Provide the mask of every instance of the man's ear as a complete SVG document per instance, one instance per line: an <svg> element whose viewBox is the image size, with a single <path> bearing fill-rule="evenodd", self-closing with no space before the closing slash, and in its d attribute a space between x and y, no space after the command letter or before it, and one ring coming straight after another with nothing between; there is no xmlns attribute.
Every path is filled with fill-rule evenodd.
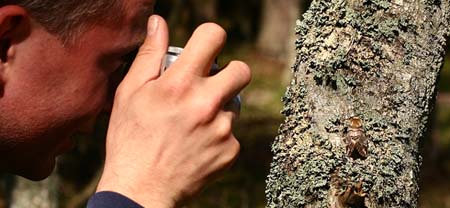
<svg viewBox="0 0 450 208"><path fill-rule="evenodd" d="M29 35L30 29L29 19L28 14L24 8L17 6L5 6L0 8L0 58L2 63L7 62L8 56L11 54L8 54L12 44L22 41L25 37Z"/></svg>
<svg viewBox="0 0 450 208"><path fill-rule="evenodd" d="M2 97L4 85L6 80L5 74L5 70L7 66L8 62L14 55L14 45L20 42L29 35L30 31L30 20L28 14L24 8L17 6L4 6L0 8L0 97Z"/></svg>

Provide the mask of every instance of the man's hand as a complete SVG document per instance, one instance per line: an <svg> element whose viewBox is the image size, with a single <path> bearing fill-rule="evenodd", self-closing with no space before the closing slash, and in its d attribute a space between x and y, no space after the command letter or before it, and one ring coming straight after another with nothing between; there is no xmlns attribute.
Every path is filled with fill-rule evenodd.
<svg viewBox="0 0 450 208"><path fill-rule="evenodd" d="M147 39L141 48L129 72L117 90L108 131L105 167L97 191L114 191L125 195L146 207L173 207L181 201L194 194L214 175L227 168L237 158L240 145L231 132L234 113L223 109L224 105L235 96L249 83L251 77L249 67L244 63L237 61L230 62L222 71L213 76L208 76L210 67L226 41L226 32L217 25L210 23L202 25L195 31L178 60L163 74L159 76L160 68L168 46L168 32L167 25L161 17L154 15L149 19Z"/></svg>

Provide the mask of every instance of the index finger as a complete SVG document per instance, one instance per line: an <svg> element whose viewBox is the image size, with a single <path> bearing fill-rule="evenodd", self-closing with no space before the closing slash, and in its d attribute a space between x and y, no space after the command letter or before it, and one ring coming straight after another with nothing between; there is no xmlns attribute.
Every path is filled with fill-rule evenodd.
<svg viewBox="0 0 450 208"><path fill-rule="evenodd" d="M186 70L199 76L203 76L204 77L209 76L210 69L215 59L220 52L224 45L226 41L226 32L218 25L214 23L205 23L198 27L194 32L177 61L173 64L174 68L183 68Z"/></svg>

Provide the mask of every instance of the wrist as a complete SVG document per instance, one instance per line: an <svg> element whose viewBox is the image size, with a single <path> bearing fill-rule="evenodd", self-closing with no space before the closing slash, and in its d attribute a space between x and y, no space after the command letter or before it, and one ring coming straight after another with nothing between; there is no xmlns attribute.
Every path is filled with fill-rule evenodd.
<svg viewBox="0 0 450 208"><path fill-rule="evenodd" d="M124 176L119 176L117 175L113 176L105 172L101 178L97 188L96 192L109 191L115 192L121 194L125 196L144 207L167 208L173 208L176 206L176 202L175 197L172 197L174 194L169 191L165 190L166 187L158 184L146 181L145 183L139 183L132 178Z"/></svg>

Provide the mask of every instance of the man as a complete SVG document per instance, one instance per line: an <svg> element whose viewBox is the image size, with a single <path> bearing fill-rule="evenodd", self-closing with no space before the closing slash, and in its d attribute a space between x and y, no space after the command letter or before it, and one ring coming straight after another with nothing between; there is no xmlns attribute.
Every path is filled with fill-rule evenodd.
<svg viewBox="0 0 450 208"><path fill-rule="evenodd" d="M110 206L113 201L115 206L173 207L194 194L213 176L228 167L238 154L239 144L230 129L236 113L224 110L223 106L250 82L250 71L247 65L238 61L231 62L216 75L209 77L209 68L226 41L225 32L217 25L209 23L200 26L193 34L180 58L163 75L159 74L160 66L168 46L168 27L161 17L151 14L155 0L0 0L0 169L34 180L44 179L53 171L56 157L72 147L71 135L79 130L83 124L93 119L101 111L107 100L108 81L115 70L121 66L129 53L140 46L139 52L128 73L116 91L107 137L105 166L96 194L91 200L89 207Z"/></svg>

